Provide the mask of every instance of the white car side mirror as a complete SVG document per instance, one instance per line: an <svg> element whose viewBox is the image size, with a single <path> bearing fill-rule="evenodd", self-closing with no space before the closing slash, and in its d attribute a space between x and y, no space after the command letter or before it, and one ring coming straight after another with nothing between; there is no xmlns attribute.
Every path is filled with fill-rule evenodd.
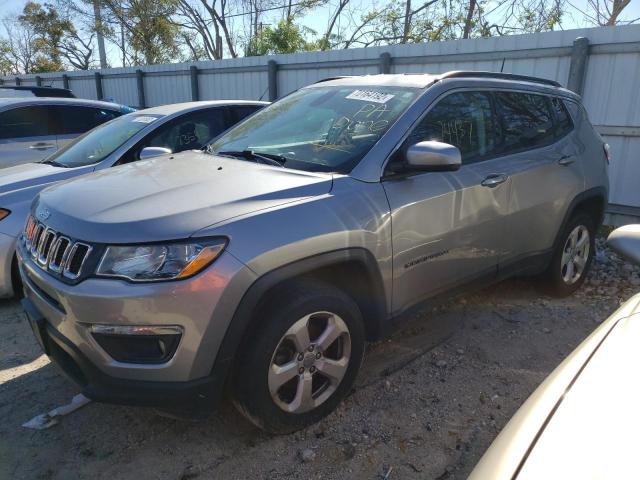
<svg viewBox="0 0 640 480"><path fill-rule="evenodd" d="M607 243L612 249L635 264L640 265L640 224L631 224L616 229L608 236Z"/></svg>

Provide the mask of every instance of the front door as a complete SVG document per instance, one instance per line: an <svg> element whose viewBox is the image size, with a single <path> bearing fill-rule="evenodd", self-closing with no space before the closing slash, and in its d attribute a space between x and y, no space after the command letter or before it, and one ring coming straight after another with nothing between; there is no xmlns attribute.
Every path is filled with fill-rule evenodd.
<svg viewBox="0 0 640 480"><path fill-rule="evenodd" d="M391 209L393 253L393 312L397 314L419 301L485 275L492 276L496 274L498 261L505 247L505 219L509 197L510 180L501 169L501 161L493 158L496 134L490 95L480 92L458 92L447 95L435 104L412 132L399 150L398 155L409 146L421 141L434 140L455 145L462 153L462 167L456 172L431 172L387 177L383 182Z"/></svg>

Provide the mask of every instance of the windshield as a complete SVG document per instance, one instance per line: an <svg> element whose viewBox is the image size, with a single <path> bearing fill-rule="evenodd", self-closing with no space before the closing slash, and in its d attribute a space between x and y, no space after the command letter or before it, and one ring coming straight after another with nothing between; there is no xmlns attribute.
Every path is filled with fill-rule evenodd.
<svg viewBox="0 0 640 480"><path fill-rule="evenodd" d="M63 148L46 159L46 163L50 163L69 168L85 166L100 162L137 133L163 116L157 115L135 115L129 114L107 122L78 137Z"/></svg>
<svg viewBox="0 0 640 480"><path fill-rule="evenodd" d="M275 156L287 167L310 171L339 172L347 173L353 169L369 150L412 102L420 91L415 88L379 86L368 87L327 86L302 89L265 108L219 138L208 147L208 152L218 154L245 152L244 158L250 159L252 153Z"/></svg>

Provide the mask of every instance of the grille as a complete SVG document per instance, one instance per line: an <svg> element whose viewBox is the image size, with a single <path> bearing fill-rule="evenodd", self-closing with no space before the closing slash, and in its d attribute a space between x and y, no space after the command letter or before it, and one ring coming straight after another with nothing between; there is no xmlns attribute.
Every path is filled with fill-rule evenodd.
<svg viewBox="0 0 640 480"><path fill-rule="evenodd" d="M29 215L24 231L22 240L25 247L37 265L44 269L60 274L69 279L73 280L78 278L82 272L82 268L92 249L90 245L80 242L76 242L37 221Z"/></svg>

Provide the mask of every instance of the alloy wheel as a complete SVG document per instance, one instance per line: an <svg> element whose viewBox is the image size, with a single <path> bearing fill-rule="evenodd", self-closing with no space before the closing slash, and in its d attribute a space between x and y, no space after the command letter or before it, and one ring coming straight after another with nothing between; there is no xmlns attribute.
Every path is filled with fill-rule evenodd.
<svg viewBox="0 0 640 480"><path fill-rule="evenodd" d="M289 413L303 413L314 409L326 401L336 391L347 371L351 353L351 340L348 327L339 315L325 311L320 311L305 316L296 321L281 338L272 357L268 374L268 384L271 397L280 408Z"/></svg>
<svg viewBox="0 0 640 480"><path fill-rule="evenodd" d="M571 232L568 237L563 250L561 261L561 275L564 282L569 285L576 283L582 276L586 267L590 252L590 235L588 229L583 225L577 225Z"/></svg>

